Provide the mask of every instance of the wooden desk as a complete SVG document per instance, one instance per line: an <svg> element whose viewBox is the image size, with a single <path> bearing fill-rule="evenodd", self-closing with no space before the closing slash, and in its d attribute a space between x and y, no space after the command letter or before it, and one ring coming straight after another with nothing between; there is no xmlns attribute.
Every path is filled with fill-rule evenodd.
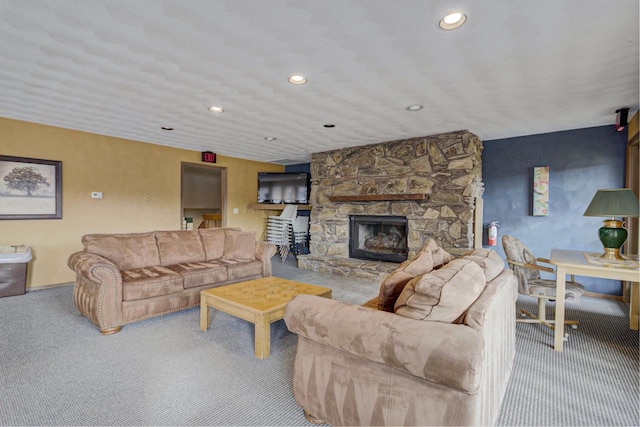
<svg viewBox="0 0 640 427"><path fill-rule="evenodd" d="M568 274L633 282L631 289L631 293L630 316L629 325L631 329L638 330L638 288L640 280L640 269L636 268L612 267L589 263L585 257L583 251L552 249L550 260L552 264L556 265L556 295L555 318L554 349L557 351L563 351L563 346L565 311L565 298L566 276Z"/></svg>

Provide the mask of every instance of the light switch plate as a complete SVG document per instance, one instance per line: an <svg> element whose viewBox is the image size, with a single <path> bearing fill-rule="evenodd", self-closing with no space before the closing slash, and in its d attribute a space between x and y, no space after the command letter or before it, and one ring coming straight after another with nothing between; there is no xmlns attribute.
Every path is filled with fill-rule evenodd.
<svg viewBox="0 0 640 427"><path fill-rule="evenodd" d="M91 194L91 198L98 199L102 199L103 197L103 193L101 192L92 192Z"/></svg>

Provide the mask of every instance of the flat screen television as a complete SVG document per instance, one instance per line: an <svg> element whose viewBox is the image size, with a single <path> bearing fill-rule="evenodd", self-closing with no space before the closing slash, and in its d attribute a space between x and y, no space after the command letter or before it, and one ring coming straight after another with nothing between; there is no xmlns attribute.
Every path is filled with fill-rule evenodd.
<svg viewBox="0 0 640 427"><path fill-rule="evenodd" d="M258 203L264 203L287 204L307 204L309 199L310 185L309 173L286 173L258 172Z"/></svg>

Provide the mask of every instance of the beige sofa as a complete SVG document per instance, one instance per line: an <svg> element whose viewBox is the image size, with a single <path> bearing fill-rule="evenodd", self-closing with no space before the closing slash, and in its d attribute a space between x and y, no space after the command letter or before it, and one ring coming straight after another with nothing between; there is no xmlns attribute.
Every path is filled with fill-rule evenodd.
<svg viewBox="0 0 640 427"><path fill-rule="evenodd" d="M380 290L378 310L306 295L297 296L287 305L284 319L289 329L299 335L294 369L293 390L296 401L303 408L308 419L313 422L323 421L333 425L491 425L495 423L510 375L515 354L515 301L517 297L517 284L511 270L505 269L503 260L493 250L479 249L461 258L453 260L433 242L429 242L416 258L405 262L384 281Z"/></svg>
<svg viewBox="0 0 640 427"><path fill-rule="evenodd" d="M215 228L189 231L158 231L128 234L91 234L81 237L85 250L74 253L69 257L68 266L75 271L74 300L77 309L105 334L117 333L124 325L199 305L201 290L271 275L271 259L277 248L269 243L256 241L255 234L232 228Z"/></svg>

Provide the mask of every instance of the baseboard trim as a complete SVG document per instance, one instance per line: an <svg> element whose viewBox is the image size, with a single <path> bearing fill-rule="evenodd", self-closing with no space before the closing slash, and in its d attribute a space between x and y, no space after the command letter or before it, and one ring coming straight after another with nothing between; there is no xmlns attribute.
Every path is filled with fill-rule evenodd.
<svg viewBox="0 0 640 427"><path fill-rule="evenodd" d="M31 286L26 288L26 292L35 291L45 290L55 288L67 286L73 286L73 282L68 282L66 283L56 284L52 284L36 286Z"/></svg>

